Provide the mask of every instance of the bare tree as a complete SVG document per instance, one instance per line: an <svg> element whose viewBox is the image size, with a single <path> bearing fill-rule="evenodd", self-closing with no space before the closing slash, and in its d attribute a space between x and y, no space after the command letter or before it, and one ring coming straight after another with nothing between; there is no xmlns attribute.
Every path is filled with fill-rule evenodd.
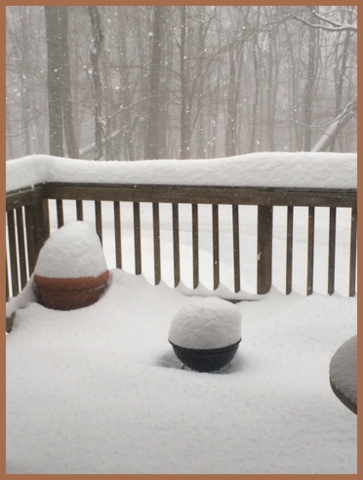
<svg viewBox="0 0 363 480"><path fill-rule="evenodd" d="M165 158L166 153L165 151L166 137L165 132L162 131L163 119L165 112L163 103L161 97L161 79L163 71L162 60L163 42L165 22L165 7L154 7L153 28L151 37L152 41L151 61L149 77L150 79L149 100L148 113L148 158L151 159Z"/></svg>
<svg viewBox="0 0 363 480"><path fill-rule="evenodd" d="M180 158L226 156L260 150L296 150L322 148L334 151L354 151L356 147L356 117L353 99L356 95L356 7L319 6L319 10L302 6L184 6L154 7L142 6L48 7L7 7L7 86L7 158L32 153L49 153L48 140L42 132L49 130L50 151L56 155L76 157L78 147L82 158L138 159L145 158Z"/></svg>
<svg viewBox="0 0 363 480"><path fill-rule="evenodd" d="M66 7L58 7L60 41L60 45L62 57L60 66L61 80L61 86L62 106L64 135L68 156L72 158L79 158L79 153L74 129L73 106L71 88L71 79L69 57L68 32L68 15L69 9Z"/></svg>
<svg viewBox="0 0 363 480"><path fill-rule="evenodd" d="M46 31L47 35L48 67L48 100L49 122L49 146L51 154L62 156L64 155L63 132L68 156L75 158L79 158L79 153L74 130L73 117L73 110L70 73L68 37L68 7L61 7L45 6Z"/></svg>
<svg viewBox="0 0 363 480"><path fill-rule="evenodd" d="M49 6L45 6L46 34L47 41L48 77L47 83L48 87L48 100L49 122L49 149L51 155L64 156L63 143L63 126L62 103L62 92L61 73L60 69L62 64L62 51L60 39L61 35L59 21L59 7Z"/></svg>
<svg viewBox="0 0 363 480"><path fill-rule="evenodd" d="M7 7L6 12L6 120L7 158L13 158L20 155L27 155L39 151L48 152L48 138L44 135L36 135L39 129L45 130L48 116L47 92L46 78L38 73L42 70L46 53L45 35L44 12L40 9L28 7ZM38 34L34 36L34 32L29 26L35 23L39 25Z"/></svg>
<svg viewBox="0 0 363 480"><path fill-rule="evenodd" d="M102 84L100 75L99 58L102 48L104 38L102 30L100 14L99 13L98 7L93 6L89 6L88 11L90 16L92 31L92 42L90 54L92 69L92 77L94 89L94 108L95 130L95 159L98 160L102 158L103 154L103 133L102 110Z"/></svg>
<svg viewBox="0 0 363 480"><path fill-rule="evenodd" d="M335 66L334 71L334 77L336 81L335 98L335 117L332 121L328 123L328 127L321 138L316 143L312 149L314 151L320 151L329 148L333 151L336 138L338 134L344 127L355 115L357 100L356 96L350 101L342 111L341 110L343 91L343 84L347 68L348 52L352 35L357 32L357 27L352 23L342 22L328 17L319 13L316 7L308 7L310 11L310 18L307 20L301 16L291 15L285 18L292 18L308 26L309 30L308 77L305 87L304 98L304 105L303 124L305 133L304 136L304 150L310 150L311 146L312 108L314 84L316 80L316 59L318 52L318 36L321 31L338 34L336 46L339 45L339 36L342 32L346 34L343 44L343 51L341 55L341 63L340 70L338 70L339 61ZM353 11L350 11L349 19L352 22Z"/></svg>
<svg viewBox="0 0 363 480"><path fill-rule="evenodd" d="M250 121L251 123L251 128L249 136L248 152L254 152L256 148L256 141L257 119L258 106L260 99L260 72L258 58L258 48L259 50L258 41L258 36L256 35L253 42L252 48L252 52L254 72L254 83L255 87L252 108L252 112ZM257 7L256 31L258 31L260 27L260 7Z"/></svg>
<svg viewBox="0 0 363 480"><path fill-rule="evenodd" d="M305 151L309 151L311 147L311 131L313 108L313 96L317 70L316 62L318 43L318 30L313 27L314 26L309 25L308 49L308 53L307 76L304 91L304 95L302 104L303 106L303 111L302 120L304 127L304 141L303 148ZM314 16L314 7L307 7L310 11L310 15Z"/></svg>
<svg viewBox="0 0 363 480"><path fill-rule="evenodd" d="M180 9L180 70L181 92L180 129L180 158L183 159L189 158L190 154L190 121L191 111L188 100L188 86L186 49L187 29L187 6L181 6Z"/></svg>

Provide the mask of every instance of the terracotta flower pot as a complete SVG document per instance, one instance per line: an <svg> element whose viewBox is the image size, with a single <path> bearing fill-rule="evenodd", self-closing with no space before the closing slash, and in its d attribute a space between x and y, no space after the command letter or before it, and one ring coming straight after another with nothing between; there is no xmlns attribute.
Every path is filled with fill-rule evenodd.
<svg viewBox="0 0 363 480"><path fill-rule="evenodd" d="M60 310L70 310L80 308L94 304L100 297L107 287L107 283L109 276L108 270L98 276L94 277L64 278L53 278L35 275L34 280L39 295L38 302L48 308Z"/></svg>

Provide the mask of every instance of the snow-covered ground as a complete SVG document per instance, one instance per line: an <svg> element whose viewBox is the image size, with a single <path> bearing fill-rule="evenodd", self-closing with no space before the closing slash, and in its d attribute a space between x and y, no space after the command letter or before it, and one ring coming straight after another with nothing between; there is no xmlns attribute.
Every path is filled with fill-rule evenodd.
<svg viewBox="0 0 363 480"><path fill-rule="evenodd" d="M142 215L143 235L142 239L144 276L133 276L133 252L131 211L126 204L122 217L124 222L123 257L125 271L115 269L111 214L104 211L104 249L111 275L109 288L95 305L68 312L49 310L34 302L17 311L13 330L7 337L7 473L142 473L146 474L179 473L354 474L357 470L356 417L334 395L329 384L329 365L331 357L341 344L356 334L356 298L346 297L347 257L349 242L349 215L341 208L337 242L337 292L332 296L324 295L327 275L327 209L318 209L316 221L315 294L305 298L306 242L306 209L297 209L295 216L294 291L289 297L283 294L286 211L279 207L274 214L274 288L267 296L235 304L242 317L242 343L230 366L217 373L200 373L182 369L167 339L174 315L193 300L172 287L172 234L168 220L161 220L163 284L152 286L152 230L145 204ZM255 229L254 206L240 209L243 275L242 289L253 292L257 251L250 264L246 261L255 247ZM210 213L205 206L200 215L200 270L202 283L209 284L212 268L210 245ZM181 212L181 248L190 259L190 211ZM221 246L230 244L229 211L220 215ZM230 289L233 285L230 258L222 254L223 272L222 281ZM338 161L341 180L355 187L349 158L345 170ZM337 176L323 155L321 181ZM6 180L21 183L17 161L11 161L13 172ZM190 280L191 263L185 262L182 278L187 285ZM85 220L93 224L92 204L85 206ZM74 220L75 208L65 207L66 221ZM290 162L299 160L299 154L291 155ZM44 178L30 175L36 184ZM267 175L261 164L260 175Z"/></svg>
<svg viewBox="0 0 363 480"><path fill-rule="evenodd" d="M82 309L65 312L48 310L36 303L18 311L13 330L7 337L7 472L35 474L68 473L134 473L155 474L198 473L355 474L357 456L356 437L357 417L336 398L329 385L329 365L331 357L341 344L356 333L356 298L316 295L305 297L296 293L286 296L275 290L261 300L236 304L242 316L242 342L230 367L218 373L200 373L182 369L168 341L168 334L172 319L179 309L193 300L164 285L152 286L142 277L113 269L110 287L97 304Z"/></svg>

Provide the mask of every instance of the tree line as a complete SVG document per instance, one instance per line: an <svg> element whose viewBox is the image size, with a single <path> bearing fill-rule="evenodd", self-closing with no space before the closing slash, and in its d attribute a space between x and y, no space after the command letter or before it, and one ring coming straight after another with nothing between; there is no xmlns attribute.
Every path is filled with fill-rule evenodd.
<svg viewBox="0 0 363 480"><path fill-rule="evenodd" d="M169 158L212 158L259 151L355 151L357 128L357 8L353 6L208 6L92 6L62 7L8 6L6 13L6 91L7 159L34 153L47 153L74 158L126 160Z"/></svg>

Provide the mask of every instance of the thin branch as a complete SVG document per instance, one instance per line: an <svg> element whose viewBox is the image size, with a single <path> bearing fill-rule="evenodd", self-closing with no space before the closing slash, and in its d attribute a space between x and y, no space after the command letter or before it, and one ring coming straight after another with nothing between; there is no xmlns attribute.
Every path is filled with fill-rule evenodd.
<svg viewBox="0 0 363 480"><path fill-rule="evenodd" d="M330 145L337 134L349 121L354 115L355 110L357 109L357 95L331 123L329 127L315 145L312 149L313 152L324 151Z"/></svg>
<svg viewBox="0 0 363 480"><path fill-rule="evenodd" d="M16 137L25 135L27 131L25 128L23 131L16 133L10 133L6 132L6 137Z"/></svg>
<svg viewBox="0 0 363 480"><path fill-rule="evenodd" d="M289 15L283 18L286 19L294 19L301 22L310 27L327 31L339 32L344 31L348 31L357 32L357 27L353 25L349 24L339 24L331 21L315 13L318 18L331 24L330 26L326 25L312 23L300 17L293 15Z"/></svg>
<svg viewBox="0 0 363 480"><path fill-rule="evenodd" d="M298 122L298 124L302 126L316 129L320 129L328 127L342 120L347 114L351 112L352 114L357 108L357 94L344 108L334 119L327 122L323 124L315 125L309 125L302 122Z"/></svg>
<svg viewBox="0 0 363 480"><path fill-rule="evenodd" d="M348 24L343 24L339 22L329 19L320 14L315 11L317 10L313 10L313 15L320 20L325 22L335 27L339 30L343 27L350 27L348 28L349 30L351 26L352 27L354 28L354 25ZM355 27L355 31L357 31L357 27Z"/></svg>
<svg viewBox="0 0 363 480"><path fill-rule="evenodd" d="M103 121L109 122L111 119L127 110L131 109L140 104L148 100L149 99L148 97L144 97L144 98L128 106L124 107L122 107L111 114L110 115L101 117L100 120Z"/></svg>

